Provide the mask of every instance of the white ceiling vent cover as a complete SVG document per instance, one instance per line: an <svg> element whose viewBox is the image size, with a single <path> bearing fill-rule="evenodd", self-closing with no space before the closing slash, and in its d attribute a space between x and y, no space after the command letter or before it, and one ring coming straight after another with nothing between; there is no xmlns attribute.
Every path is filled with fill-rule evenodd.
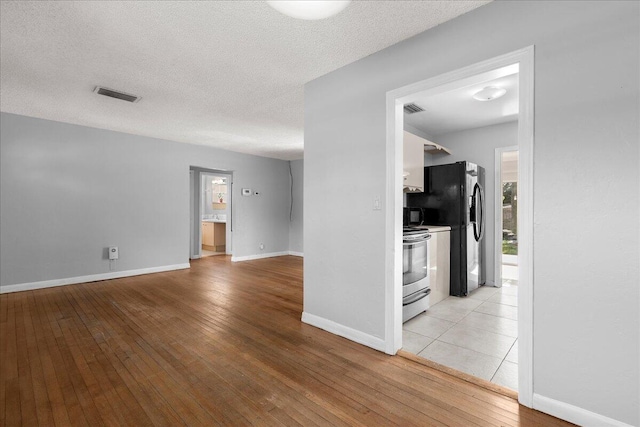
<svg viewBox="0 0 640 427"><path fill-rule="evenodd" d="M98 94L134 103L140 101L141 97L107 88L99 86L95 86L94 92Z"/></svg>
<svg viewBox="0 0 640 427"><path fill-rule="evenodd" d="M425 111L423 108L413 103L409 103L409 104L404 105L404 112L408 114L412 114L420 112Z"/></svg>

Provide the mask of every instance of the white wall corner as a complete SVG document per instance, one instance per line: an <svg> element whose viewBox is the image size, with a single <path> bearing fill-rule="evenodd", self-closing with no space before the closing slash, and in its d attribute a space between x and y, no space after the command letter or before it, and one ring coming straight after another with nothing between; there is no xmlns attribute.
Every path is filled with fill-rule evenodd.
<svg viewBox="0 0 640 427"><path fill-rule="evenodd" d="M303 252L301 252L289 251L288 254L294 256L300 257L304 257L304 256Z"/></svg>
<svg viewBox="0 0 640 427"><path fill-rule="evenodd" d="M382 339L362 332L321 317L305 312L303 312L301 321L312 326L319 328L336 335L346 338L350 340L374 349L383 352L385 351L385 341Z"/></svg>
<svg viewBox="0 0 640 427"><path fill-rule="evenodd" d="M66 278L43 281L0 286L0 294L7 293L39 289L76 284L100 281L147 274L157 273L190 268L190 263L179 264L131 270L106 273Z"/></svg>
<svg viewBox="0 0 640 427"><path fill-rule="evenodd" d="M533 396L533 408L537 410L554 416L561 419L586 427L632 427L622 422L587 410L579 407L534 393Z"/></svg>

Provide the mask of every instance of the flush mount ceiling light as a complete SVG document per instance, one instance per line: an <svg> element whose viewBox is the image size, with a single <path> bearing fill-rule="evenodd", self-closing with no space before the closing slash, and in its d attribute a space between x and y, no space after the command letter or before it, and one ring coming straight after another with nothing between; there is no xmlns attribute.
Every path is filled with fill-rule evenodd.
<svg viewBox="0 0 640 427"><path fill-rule="evenodd" d="M329 1L313 0L309 1L303 0L296 0L292 1L266 1L269 5L278 11L293 18L308 20L317 20L327 18L337 14L347 7L351 0L339 1Z"/></svg>
<svg viewBox="0 0 640 427"><path fill-rule="evenodd" d="M493 86L488 86L479 91L473 95L473 99L480 101L490 101L502 97L506 93L506 89Z"/></svg>

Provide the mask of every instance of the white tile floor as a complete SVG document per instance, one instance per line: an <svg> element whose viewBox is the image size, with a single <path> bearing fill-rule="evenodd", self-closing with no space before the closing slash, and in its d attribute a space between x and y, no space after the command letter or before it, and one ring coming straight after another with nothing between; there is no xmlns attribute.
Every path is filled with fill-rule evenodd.
<svg viewBox="0 0 640 427"><path fill-rule="evenodd" d="M517 350L517 282L513 280L506 280L502 288L488 287L480 287L464 298L450 297L434 305L430 309L405 323L403 327L403 349L441 364L518 391Z"/></svg>

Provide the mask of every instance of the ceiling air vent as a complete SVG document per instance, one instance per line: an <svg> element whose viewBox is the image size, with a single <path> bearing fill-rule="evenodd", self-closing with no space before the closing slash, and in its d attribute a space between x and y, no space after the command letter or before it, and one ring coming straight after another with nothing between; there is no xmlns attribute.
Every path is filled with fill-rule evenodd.
<svg viewBox="0 0 640 427"><path fill-rule="evenodd" d="M405 113L410 114L412 114L424 111L425 110L421 107L413 103L409 103L409 104L404 105L404 109Z"/></svg>
<svg viewBox="0 0 640 427"><path fill-rule="evenodd" d="M111 89L103 87L97 86L94 90L95 93L106 96L134 103L139 101L142 98L140 97Z"/></svg>

